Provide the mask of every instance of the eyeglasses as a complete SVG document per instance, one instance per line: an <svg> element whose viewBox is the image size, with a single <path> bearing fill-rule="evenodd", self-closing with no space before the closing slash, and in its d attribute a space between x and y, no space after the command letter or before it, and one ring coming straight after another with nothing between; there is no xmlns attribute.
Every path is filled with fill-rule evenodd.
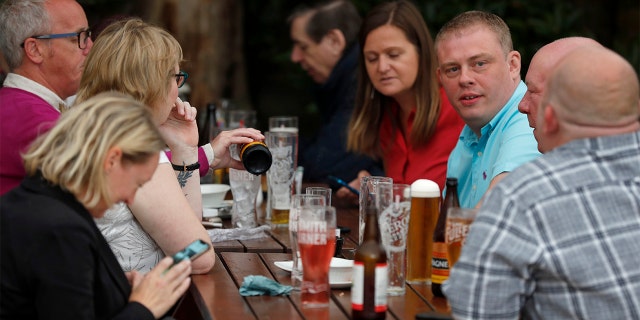
<svg viewBox="0 0 640 320"><path fill-rule="evenodd" d="M176 81L178 88L181 88L186 82L189 76L187 72L183 71L180 71L180 72L174 75L176 79Z"/></svg>
<svg viewBox="0 0 640 320"><path fill-rule="evenodd" d="M90 38L92 33L91 30L85 30L80 32L70 33L55 34L43 35L37 35L28 38L41 39L51 39L66 38L77 37L78 46L81 50L85 49ZM19 46L24 47L24 41L23 41Z"/></svg>

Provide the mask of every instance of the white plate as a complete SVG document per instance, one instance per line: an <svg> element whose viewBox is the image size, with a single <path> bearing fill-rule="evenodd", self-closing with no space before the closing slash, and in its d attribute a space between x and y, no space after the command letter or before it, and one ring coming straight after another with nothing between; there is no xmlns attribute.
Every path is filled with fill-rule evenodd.
<svg viewBox="0 0 640 320"><path fill-rule="evenodd" d="M353 265L353 260L344 259L335 257L333 257L331 261L330 267L334 268L339 267L352 267ZM281 269L291 272L292 270L293 265L293 261L289 260L290 261L275 261L274 264Z"/></svg>
<svg viewBox="0 0 640 320"><path fill-rule="evenodd" d="M232 207L233 205L233 200L224 200L220 202L210 206L203 206L206 208L221 208Z"/></svg>
<svg viewBox="0 0 640 320"><path fill-rule="evenodd" d="M217 205L208 207L203 207L203 218L219 217L224 218L231 218L231 209L233 205L233 200L225 200Z"/></svg>
<svg viewBox="0 0 640 320"><path fill-rule="evenodd" d="M282 269L291 273L293 265L293 261L275 261L274 264L281 269Z"/></svg>
<svg viewBox="0 0 640 320"><path fill-rule="evenodd" d="M349 272L353 265L353 260L350 260L333 257L331 262L330 277L330 286L333 288L347 288L352 285L352 281L331 281L331 271L340 272L339 270L345 268L349 268ZM275 261L274 264L279 268L286 271L291 272L293 265L293 261Z"/></svg>

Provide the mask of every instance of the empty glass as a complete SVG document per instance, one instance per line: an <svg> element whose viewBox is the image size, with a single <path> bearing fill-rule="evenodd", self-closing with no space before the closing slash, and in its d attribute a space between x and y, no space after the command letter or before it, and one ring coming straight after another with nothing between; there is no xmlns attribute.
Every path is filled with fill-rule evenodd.
<svg viewBox="0 0 640 320"><path fill-rule="evenodd" d="M406 264L405 254L408 232L410 209L411 205L410 186L406 184L396 184L380 183L378 186L378 208L379 218L378 218L382 242L387 255L388 269L388 278L387 295L405 295L405 286Z"/></svg>
<svg viewBox="0 0 640 320"><path fill-rule="evenodd" d="M365 176L360 179L359 211L359 244L362 244L363 238L364 237L365 221L367 205L376 203L375 200L378 183L387 183L392 184L393 182L392 178L388 177L376 176Z"/></svg>
<svg viewBox="0 0 640 320"><path fill-rule="evenodd" d="M239 170L231 168L229 170L229 178L231 190L233 196L232 219L232 223L234 227L245 228L249 228L257 226L256 217L256 199L261 186L261 181L260 177L252 174L244 170Z"/></svg>
<svg viewBox="0 0 640 320"><path fill-rule="evenodd" d="M306 194L321 195L321 196L325 197L327 205L327 206L331 206L331 196L332 192L331 188L323 187L308 187L304 190Z"/></svg>
<svg viewBox="0 0 640 320"><path fill-rule="evenodd" d="M229 113L229 118L228 127L229 129L244 128L252 128L256 126L256 110L230 110Z"/></svg>

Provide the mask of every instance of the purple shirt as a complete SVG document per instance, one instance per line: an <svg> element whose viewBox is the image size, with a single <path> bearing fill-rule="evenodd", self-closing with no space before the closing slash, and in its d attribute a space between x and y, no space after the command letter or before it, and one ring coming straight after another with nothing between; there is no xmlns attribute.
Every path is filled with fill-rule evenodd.
<svg viewBox="0 0 640 320"><path fill-rule="evenodd" d="M37 95L21 89L6 87L1 87L0 92L0 196L18 185L26 175L21 154L25 153L30 145L39 135L48 131L56 122L60 115L59 111ZM198 151L198 160L200 164L200 175L204 176L209 171L209 162L202 147ZM171 158L169 151L167 155Z"/></svg>
<svg viewBox="0 0 640 320"><path fill-rule="evenodd" d="M5 193L19 184L26 175L21 154L27 151L31 143L41 134L48 131L55 123L60 115L59 111L37 95L23 90L14 88L2 87L0 91L0 195Z"/></svg>

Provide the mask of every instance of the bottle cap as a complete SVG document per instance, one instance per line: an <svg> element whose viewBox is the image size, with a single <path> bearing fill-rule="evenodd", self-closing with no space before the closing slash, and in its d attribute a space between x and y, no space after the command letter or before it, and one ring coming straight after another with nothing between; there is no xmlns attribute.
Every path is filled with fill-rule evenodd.
<svg viewBox="0 0 640 320"><path fill-rule="evenodd" d="M270 152L266 145L262 142L258 141L255 141L248 144L244 145L241 151L241 160L246 170L251 173L255 175L260 175L268 171L271 166L272 162L272 157Z"/></svg>
<svg viewBox="0 0 640 320"><path fill-rule="evenodd" d="M446 184L447 186L456 184L458 183L458 179L454 177L447 177L446 182Z"/></svg>
<svg viewBox="0 0 640 320"><path fill-rule="evenodd" d="M429 198L440 197L440 190L438 184L433 181L425 179L417 179L411 186L411 197L424 198Z"/></svg>

